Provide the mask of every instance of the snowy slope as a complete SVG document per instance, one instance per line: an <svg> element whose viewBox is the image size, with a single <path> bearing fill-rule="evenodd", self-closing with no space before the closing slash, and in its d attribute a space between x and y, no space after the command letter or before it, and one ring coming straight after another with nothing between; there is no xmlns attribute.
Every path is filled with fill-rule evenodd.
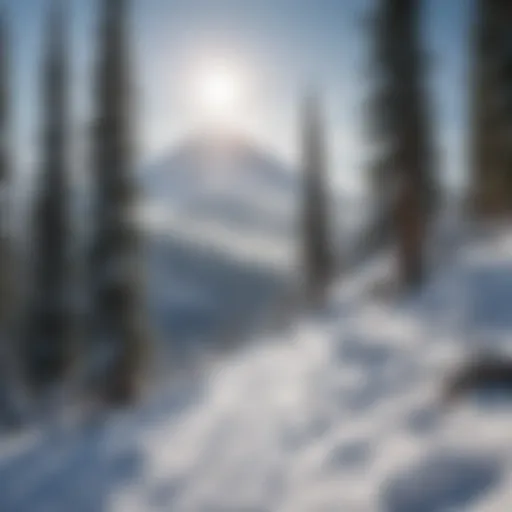
<svg viewBox="0 0 512 512"><path fill-rule="evenodd" d="M280 333L211 362L189 377L177 379L135 410L77 428L71 415L63 417L46 430L3 438L0 447L0 510L7 512L74 511L86 512L137 511L230 512L298 512L357 511L374 512L512 511L512 402L498 396L482 396L452 409L439 404L441 380L465 354L489 344L506 344L511 332L511 305L502 305L511 290L506 284L512 279L512 237L487 240L440 270L422 295L412 300L382 302L374 299L370 288L387 271L387 262L379 259L334 288L330 305L297 323L290 333ZM501 305L492 311L488 304Z"/></svg>

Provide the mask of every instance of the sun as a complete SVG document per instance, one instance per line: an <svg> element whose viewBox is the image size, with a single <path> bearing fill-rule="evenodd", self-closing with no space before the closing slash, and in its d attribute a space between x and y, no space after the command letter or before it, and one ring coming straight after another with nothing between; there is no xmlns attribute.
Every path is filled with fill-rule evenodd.
<svg viewBox="0 0 512 512"><path fill-rule="evenodd" d="M240 113L243 104L246 87L242 71L233 63L225 59L213 59L209 62L205 62L196 70L192 85L192 102L195 106L197 113L206 120L224 123L231 123L235 122Z"/></svg>

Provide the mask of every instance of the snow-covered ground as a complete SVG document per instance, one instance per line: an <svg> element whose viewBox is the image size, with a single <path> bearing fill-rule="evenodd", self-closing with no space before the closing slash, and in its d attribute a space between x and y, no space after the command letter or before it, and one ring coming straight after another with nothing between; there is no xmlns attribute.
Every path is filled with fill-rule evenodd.
<svg viewBox="0 0 512 512"><path fill-rule="evenodd" d="M500 236L463 253L451 262L445 261L421 296L410 300L377 299L372 289L387 267L382 258L335 285L328 306L298 321L288 333L278 333L216 358L187 378L179 378L135 409L82 423L65 416L42 428L2 438L0 446L0 510L4 512L101 512L114 511L243 512L355 512L512 511L512 402L497 395L479 396L450 408L440 401L442 382L447 373L472 351L505 344L512 333L512 238Z"/></svg>

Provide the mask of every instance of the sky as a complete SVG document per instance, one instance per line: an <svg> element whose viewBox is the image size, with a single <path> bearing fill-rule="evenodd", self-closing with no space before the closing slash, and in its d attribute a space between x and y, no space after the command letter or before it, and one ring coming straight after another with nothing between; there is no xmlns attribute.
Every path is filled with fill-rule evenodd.
<svg viewBox="0 0 512 512"><path fill-rule="evenodd" d="M300 99L309 87L318 90L323 100L328 137L331 175L337 187L358 192L363 186L371 144L365 132L366 103L372 88L371 35L367 21L375 0L132 0L132 39L134 66L137 147L139 160L144 164L158 159L191 133L201 130L201 114L191 109L194 71L213 59L226 59L244 80L244 101L237 106L238 129L293 166L300 152ZM465 174L467 38L473 0L425 0L423 35L430 62L428 72L431 112L442 177L449 184L462 184ZM39 152L39 95L41 50L44 46L44 32L50 0L5 0L12 29L14 72L13 82L16 139L21 168L33 165ZM96 0L68 0L70 51L72 70L72 130L74 143L84 168L86 159L86 137L92 118L92 83L96 37Z"/></svg>

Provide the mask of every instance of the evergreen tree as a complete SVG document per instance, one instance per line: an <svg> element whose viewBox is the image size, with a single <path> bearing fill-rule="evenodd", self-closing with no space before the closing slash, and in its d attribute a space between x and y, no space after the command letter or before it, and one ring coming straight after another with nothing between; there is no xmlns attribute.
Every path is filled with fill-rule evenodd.
<svg viewBox="0 0 512 512"><path fill-rule="evenodd" d="M476 4L475 19L475 27L472 56L473 64L472 68L471 99L472 136L471 153L473 166L469 210L478 221L492 220L501 217L509 217L512 212L512 47L511 43L512 25L512 3L508 0L478 0ZM505 354L495 355L483 354L464 364L445 382L445 399L456 400L474 392L492 388L510 392L512 388L512 359Z"/></svg>
<svg viewBox="0 0 512 512"><path fill-rule="evenodd" d="M3 11L0 15L0 130L1 134L0 143L0 327L3 336L8 314L9 302L9 244L9 188L11 176L10 161L10 135L8 79L9 75L8 66L8 39L6 22Z"/></svg>
<svg viewBox="0 0 512 512"><path fill-rule="evenodd" d="M427 102L424 87L424 56L420 42L420 0L380 0L375 25L377 49L376 67L379 75L379 88L374 103L374 116L373 121L376 136L382 151L374 165L374 189L383 224L383 229L389 230L396 240L401 281L404 286L411 288L422 283L425 273L425 246L427 224L438 200L433 171L432 147L428 129Z"/></svg>
<svg viewBox="0 0 512 512"><path fill-rule="evenodd" d="M512 47L510 43L510 35L512 31L512 4L507 0L479 0L476 5L476 19L473 48L472 93L472 157L473 171L471 196L473 214L482 219L512 214Z"/></svg>
<svg viewBox="0 0 512 512"><path fill-rule="evenodd" d="M9 39L7 23L3 9L0 13L0 130L1 134L0 145L0 418L3 424L12 425L19 422L19 412L17 404L17 392L19 388L19 381L18 360L13 337L13 323L18 297L12 273L14 269L12 237L10 223L12 172L11 157L11 137L9 80L10 76L9 63Z"/></svg>
<svg viewBox="0 0 512 512"><path fill-rule="evenodd" d="M306 295L308 299L316 300L321 298L326 286L335 273L335 264L329 222L329 210L327 193L326 156L323 124L319 99L314 95L308 95L305 100L303 116L303 224L303 270L305 277Z"/></svg>
<svg viewBox="0 0 512 512"><path fill-rule="evenodd" d="M34 274L28 326L29 330L26 359L29 379L34 386L55 381L63 377L68 367L71 349L70 330L68 255L69 232L68 217L68 162L67 157L68 139L68 99L67 90L68 72L66 60L65 16L62 3L58 0L52 5L48 27L46 53L43 70L43 144L40 176L35 198L32 249L34 260Z"/></svg>
<svg viewBox="0 0 512 512"><path fill-rule="evenodd" d="M93 336L97 350L106 349L109 356L103 383L106 398L115 402L128 402L134 398L138 390L143 365L142 358L146 351L147 335L145 327L144 301L140 270L141 246L141 237L136 223L137 189L133 166L131 91L127 34L128 26L127 0L102 0L102 23L100 37L100 52L97 71L97 115L94 137L94 183L95 192L93 250L92 259L93 269Z"/></svg>

